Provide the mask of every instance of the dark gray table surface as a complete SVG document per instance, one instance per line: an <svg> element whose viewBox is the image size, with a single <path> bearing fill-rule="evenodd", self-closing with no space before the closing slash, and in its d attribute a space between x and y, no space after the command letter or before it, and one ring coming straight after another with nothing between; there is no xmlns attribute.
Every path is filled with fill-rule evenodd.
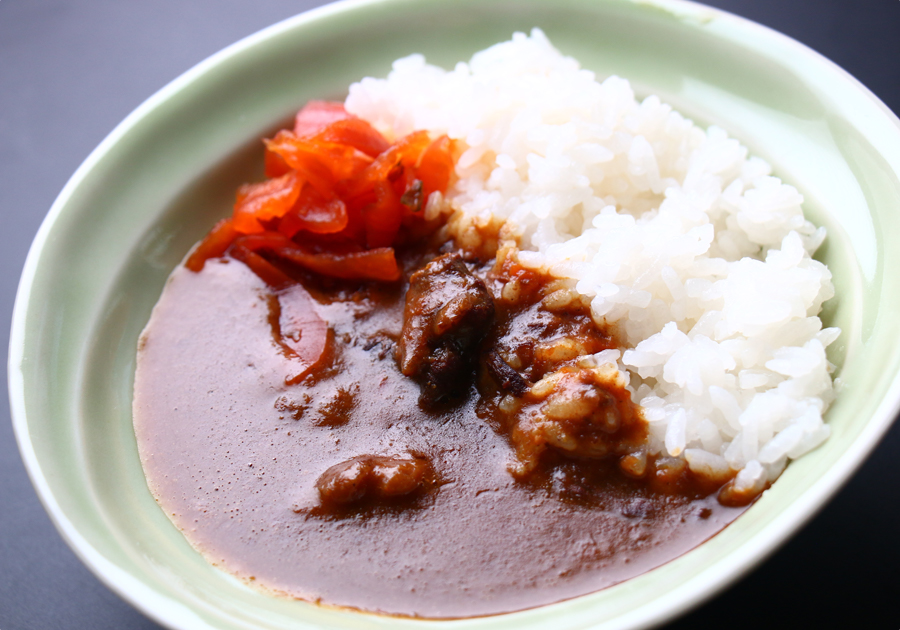
<svg viewBox="0 0 900 630"><path fill-rule="evenodd" d="M79 164L122 118L163 85L215 51L269 24L323 3L311 0L147 0L138 3L113 0L0 0L0 265L0 345L6 348L15 289L29 245L52 201ZM900 484L900 423L836 498L790 542L741 581L667 628L714 627L726 620L729 628L802 626L820 628L853 627L900 628L900 503L897 489ZM64 544L40 505L20 459L10 423L6 387L0 388L0 585L0 627L4 630L149 629L160 627L104 587ZM900 2L893 0L716 0L708 3L771 26L818 50L857 77L892 109L900 114Z"/></svg>

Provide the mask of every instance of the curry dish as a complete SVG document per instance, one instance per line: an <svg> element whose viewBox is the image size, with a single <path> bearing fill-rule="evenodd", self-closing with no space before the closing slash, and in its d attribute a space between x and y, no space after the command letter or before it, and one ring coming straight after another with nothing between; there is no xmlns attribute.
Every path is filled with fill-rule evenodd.
<svg viewBox="0 0 900 630"><path fill-rule="evenodd" d="M218 225L171 278L141 339L135 389L135 427L148 485L169 517L211 562L269 591L328 604L400 615L453 618L515 611L586 594L633 577L683 554L731 523L749 500L691 473L683 459L647 455L647 425L620 372L597 357L620 347L615 328L598 326L571 283L519 265L515 244L484 233L477 248L452 238L446 215L429 206L446 188L454 155L450 141L418 136L414 152L403 153L414 142L388 144L333 106L318 104L301 112L294 132L282 132L268 145L266 182L239 193L234 217ZM338 144L335 121L346 121L357 170L329 183L296 157L313 145ZM379 220L370 219L372 205L383 204ZM384 197L389 197L397 216L389 218Z"/></svg>

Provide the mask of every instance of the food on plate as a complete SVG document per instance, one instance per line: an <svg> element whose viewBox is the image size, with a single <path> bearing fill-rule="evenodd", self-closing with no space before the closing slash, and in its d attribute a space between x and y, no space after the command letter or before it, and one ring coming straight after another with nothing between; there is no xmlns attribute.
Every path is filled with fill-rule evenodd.
<svg viewBox="0 0 900 630"><path fill-rule="evenodd" d="M651 95L638 103L627 81L614 76L599 82L535 31L487 49L449 72L429 65L418 54L397 61L386 79L367 78L351 86L346 102L311 101L299 111L293 126L265 141L265 181L239 186L232 216L217 223L174 272L140 340L134 398L135 430L149 486L169 517L211 562L271 592L365 610L437 618L495 614L556 602L615 584L667 562L706 540L731 522L776 479L788 463L828 438L822 415L835 394L826 349L840 331L823 327L817 313L834 292L827 267L811 257L826 235L803 217L799 192L770 174L770 167L714 126L705 132Z"/></svg>

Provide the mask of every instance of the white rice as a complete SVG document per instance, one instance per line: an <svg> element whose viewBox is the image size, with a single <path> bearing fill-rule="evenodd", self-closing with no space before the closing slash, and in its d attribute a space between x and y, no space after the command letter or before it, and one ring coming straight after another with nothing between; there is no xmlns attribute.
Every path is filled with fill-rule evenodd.
<svg viewBox="0 0 900 630"><path fill-rule="evenodd" d="M771 167L715 126L704 131L652 95L638 103L628 82L614 75L600 82L574 59L561 55L537 28L529 36L519 33L447 71L427 64L420 54L397 60L387 79L366 78L351 87L345 107L394 138L421 128L460 140L464 149L456 168L459 180L446 196L471 224L483 225L496 218L507 222L503 233L519 241L521 263L576 281L577 291L590 298L595 321L619 324L627 349L597 358L629 374L633 397L642 407L651 429L651 451L685 458L693 471L715 477L739 470L735 487L752 491L778 476L787 462L818 446L830 433L821 416L833 398L832 367L824 351L839 335L838 328L823 329L817 314L833 293L830 270L811 257L826 235L804 218L799 191L770 175Z"/></svg>

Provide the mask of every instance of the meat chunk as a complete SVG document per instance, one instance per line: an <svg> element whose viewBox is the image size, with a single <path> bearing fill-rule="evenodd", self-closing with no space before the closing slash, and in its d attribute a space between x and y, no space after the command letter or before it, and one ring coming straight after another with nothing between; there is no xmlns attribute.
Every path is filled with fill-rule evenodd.
<svg viewBox="0 0 900 630"><path fill-rule="evenodd" d="M612 455L628 455L637 453L646 440L646 424L631 405L630 396L616 370L611 368L580 368L565 366L535 384L525 398L525 404L518 414L510 435L518 461L511 469L515 476L522 477L534 470L540 457L548 448L564 456L579 458L599 459ZM637 470L639 462L629 462L636 473L643 474L643 470Z"/></svg>
<svg viewBox="0 0 900 630"><path fill-rule="evenodd" d="M487 353L485 364L489 372L499 385L501 389L517 397L522 397L529 391L530 385L515 369L510 366L496 350L491 350Z"/></svg>
<svg viewBox="0 0 900 630"><path fill-rule="evenodd" d="M398 360L402 374L418 379L422 386L420 402L426 409L455 398L464 392L474 373L474 351L489 328L494 316L493 300L483 281L475 277L469 270L459 254L447 254L436 259L412 275L406 298L403 327L398 347Z"/></svg>
<svg viewBox="0 0 900 630"><path fill-rule="evenodd" d="M418 490L424 483L430 471L429 461L422 458L407 458L370 455L362 455L332 466L323 473L315 483L323 504L338 505L348 505L367 499L383 500L408 495Z"/></svg>

